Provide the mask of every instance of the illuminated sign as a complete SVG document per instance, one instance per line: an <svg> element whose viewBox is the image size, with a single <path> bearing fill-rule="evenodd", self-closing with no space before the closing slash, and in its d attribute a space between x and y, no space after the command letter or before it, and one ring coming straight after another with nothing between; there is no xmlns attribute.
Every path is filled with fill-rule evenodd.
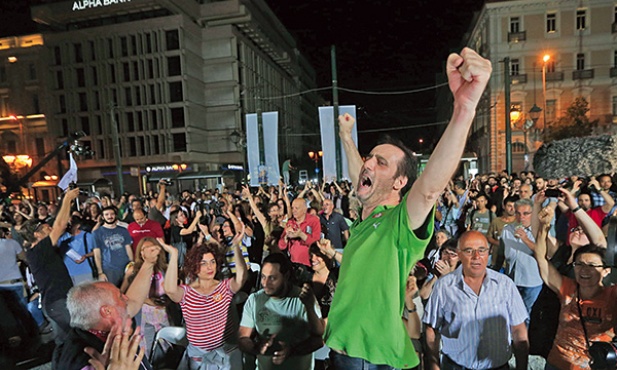
<svg viewBox="0 0 617 370"><path fill-rule="evenodd" d="M73 4L72 11L75 11L107 6L124 3L131 2L131 0L76 0Z"/></svg>

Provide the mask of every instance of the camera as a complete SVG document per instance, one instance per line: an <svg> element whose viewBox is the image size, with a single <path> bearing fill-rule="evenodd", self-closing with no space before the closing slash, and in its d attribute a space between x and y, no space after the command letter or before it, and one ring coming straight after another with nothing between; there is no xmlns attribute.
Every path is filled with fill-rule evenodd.
<svg viewBox="0 0 617 370"><path fill-rule="evenodd" d="M554 189L550 188L545 190L545 196L551 198L557 198L562 196L562 194L558 189Z"/></svg>
<svg viewBox="0 0 617 370"><path fill-rule="evenodd" d="M76 188L77 188L77 186L75 182L71 182L70 184L69 182L69 189L72 190ZM89 193L85 191L80 189L79 193L80 195L89 196Z"/></svg>
<svg viewBox="0 0 617 370"><path fill-rule="evenodd" d="M617 342L613 341L611 342L591 342L591 346L589 348L589 355L591 359L590 365L592 369L613 369L617 368Z"/></svg>
<svg viewBox="0 0 617 370"><path fill-rule="evenodd" d="M165 179L161 179L161 183L165 185L166 186L171 186L173 185L173 181L169 178L163 178Z"/></svg>

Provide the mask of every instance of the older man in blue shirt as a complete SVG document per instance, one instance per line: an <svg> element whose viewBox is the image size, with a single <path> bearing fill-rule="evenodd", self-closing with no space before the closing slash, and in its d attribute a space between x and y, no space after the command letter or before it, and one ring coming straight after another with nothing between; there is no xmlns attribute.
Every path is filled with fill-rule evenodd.
<svg viewBox="0 0 617 370"><path fill-rule="evenodd" d="M516 359L516 368L521 370L526 369L529 346L525 321L528 315L520 295L515 285L508 277L487 268L489 249L488 242L484 235L477 231L468 231L461 236L458 245L459 260L463 263L455 271L439 279L435 285L425 310L423 321L427 326L426 335L428 350L426 361L430 369L509 369L508 363L513 351ZM440 360L439 353L439 345L442 340L442 355Z"/></svg>

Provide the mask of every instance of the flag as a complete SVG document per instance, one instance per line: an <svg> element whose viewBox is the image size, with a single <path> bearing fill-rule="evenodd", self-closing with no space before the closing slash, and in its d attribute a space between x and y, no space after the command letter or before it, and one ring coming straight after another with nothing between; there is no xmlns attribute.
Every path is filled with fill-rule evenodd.
<svg viewBox="0 0 617 370"><path fill-rule="evenodd" d="M70 183L77 183L77 171L78 169L75 161L71 152L69 155L70 167L68 171L62 178L59 182L57 186L60 187L64 192L68 188Z"/></svg>

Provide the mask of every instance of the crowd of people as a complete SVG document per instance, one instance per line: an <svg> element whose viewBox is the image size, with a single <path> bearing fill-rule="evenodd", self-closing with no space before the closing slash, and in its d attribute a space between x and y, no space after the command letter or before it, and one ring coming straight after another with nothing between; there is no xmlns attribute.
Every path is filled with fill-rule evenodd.
<svg viewBox="0 0 617 370"><path fill-rule="evenodd" d="M339 117L341 140L349 162L350 180L291 186L288 174L275 186L186 189L175 195L164 180L145 196L122 194L118 199L105 194L82 196L78 189L68 190L58 204L33 204L26 199L0 205L0 291L8 292L27 309L42 331L50 323L57 343L52 365L58 369L149 369L156 332L168 326L185 327L188 345L178 366L188 369L460 369L508 369L512 357L518 370L527 368L529 352L547 357L547 369L589 369L591 343L612 340L617 322L614 287L602 282L610 274L610 263L605 259L607 224L617 208L611 173L588 178L545 179L528 170L519 174L491 173L468 179L454 177L477 104L492 70L489 62L468 49L447 59L448 80L456 103L453 116L423 173L416 179L413 153L396 139L385 138L363 160L350 136L355 122L349 114ZM20 337L11 337L12 345L18 345Z"/></svg>

